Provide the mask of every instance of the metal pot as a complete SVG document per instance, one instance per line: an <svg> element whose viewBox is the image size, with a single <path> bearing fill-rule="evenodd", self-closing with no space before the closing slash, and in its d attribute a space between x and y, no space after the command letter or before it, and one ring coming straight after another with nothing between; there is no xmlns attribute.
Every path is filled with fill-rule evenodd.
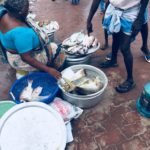
<svg viewBox="0 0 150 150"><path fill-rule="evenodd" d="M94 106L100 102L103 96L103 93L105 92L101 93L100 93L94 96L90 97L87 96L84 98L79 97L81 96L75 97L73 95L66 93L62 93L62 95L63 99L81 108L90 108Z"/></svg>
<svg viewBox="0 0 150 150"><path fill-rule="evenodd" d="M72 57L68 55L67 54L66 62L65 60L66 66L67 67L74 65L85 64L89 64L90 60L90 56L88 55L80 57Z"/></svg>
<svg viewBox="0 0 150 150"><path fill-rule="evenodd" d="M64 92L62 90L62 95L63 99L69 102L82 108L89 108L94 106L102 100L103 94L107 86L108 82L108 80L105 74L104 73L104 72L97 68L93 66L87 65L76 65L69 67L69 69L71 69L74 71L78 70L82 68L84 68L86 70L87 74L91 75L96 77L97 76L99 77L103 84L103 88L101 89L97 92L92 94L86 95L80 95ZM68 69L67 67L66 69L62 71L62 75L63 73L63 72L67 70Z"/></svg>

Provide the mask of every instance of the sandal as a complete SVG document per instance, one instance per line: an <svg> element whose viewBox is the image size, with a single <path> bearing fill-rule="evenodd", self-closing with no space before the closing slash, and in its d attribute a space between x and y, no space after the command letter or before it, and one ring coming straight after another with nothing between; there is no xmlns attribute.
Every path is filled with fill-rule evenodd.
<svg viewBox="0 0 150 150"><path fill-rule="evenodd" d="M129 81L127 80L121 84L117 87L115 88L117 92L121 93L125 93L129 91L134 88L136 84L135 83L134 81Z"/></svg>
<svg viewBox="0 0 150 150"><path fill-rule="evenodd" d="M107 60L111 60L112 56L112 52L111 52L107 54L105 58Z"/></svg>
<svg viewBox="0 0 150 150"><path fill-rule="evenodd" d="M150 63L150 53L148 49L148 53L147 55L144 49L145 48L141 48L141 50L144 56L145 60L149 63Z"/></svg>
<svg viewBox="0 0 150 150"><path fill-rule="evenodd" d="M100 64L101 69L102 68L105 68L118 67L118 64L111 61L112 60L108 60Z"/></svg>

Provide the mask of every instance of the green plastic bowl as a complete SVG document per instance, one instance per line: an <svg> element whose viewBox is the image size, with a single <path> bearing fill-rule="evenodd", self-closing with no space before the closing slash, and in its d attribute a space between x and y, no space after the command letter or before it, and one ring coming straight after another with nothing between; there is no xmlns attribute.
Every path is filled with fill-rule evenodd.
<svg viewBox="0 0 150 150"><path fill-rule="evenodd" d="M8 101L0 101L0 118L10 109L14 106L17 105L12 101L6 100Z"/></svg>

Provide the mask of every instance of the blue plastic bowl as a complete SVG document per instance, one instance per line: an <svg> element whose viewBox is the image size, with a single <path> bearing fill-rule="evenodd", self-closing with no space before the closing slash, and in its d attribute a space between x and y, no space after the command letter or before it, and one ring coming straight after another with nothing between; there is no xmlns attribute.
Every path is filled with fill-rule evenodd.
<svg viewBox="0 0 150 150"><path fill-rule="evenodd" d="M12 86L10 90L10 94L12 98L15 102L16 103L20 103L20 98L19 100L20 95L23 90L28 84L28 80L33 80L32 87L34 89L39 86L43 87L42 91L40 95L40 96L44 96L51 95L47 98L40 101L48 104L53 101L53 100L58 92L59 88L57 84L57 80L54 77L47 73L41 72L33 72L35 73L31 73L18 80L16 80L14 84Z"/></svg>

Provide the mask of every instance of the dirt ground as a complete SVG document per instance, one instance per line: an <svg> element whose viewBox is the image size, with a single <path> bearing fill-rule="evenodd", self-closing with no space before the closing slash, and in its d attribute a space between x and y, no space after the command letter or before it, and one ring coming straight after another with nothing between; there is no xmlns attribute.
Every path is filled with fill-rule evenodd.
<svg viewBox="0 0 150 150"><path fill-rule="evenodd" d="M66 150L150 150L150 120L142 117L138 114L136 108L135 104L137 99L140 95L144 84L150 81L150 65L145 61L143 56L140 50L141 44L141 38L140 33L135 42L133 42L131 46L134 58L134 76L136 83L136 88L130 92L126 94L120 94L114 91L114 87L123 80L126 76L126 74L122 56L120 52L118 55L118 59L119 67L111 69L107 69L103 70L106 74L109 80L108 86L104 96L101 102L95 107L84 111L83 115L72 123L73 127L74 142L68 144ZM32 4L31 8L36 15L39 20L55 20L59 22L60 28L55 37L61 41L74 33L82 30L86 32L86 20L89 10L92 1L85 0L81 0L80 5L71 5L70 1L66 0L56 0L54 3L50 0L32 0ZM8 65L0 64L0 73L1 71L0 80L0 99L8 99L8 92L10 87L14 80L15 75L14 72ZM98 10L93 20L94 31L92 34L96 36L102 44L103 42L103 32L101 24L101 20L102 16ZM98 50L96 53L91 56L91 64L99 68L99 63L105 59L105 55L110 52L112 40L110 35L109 39L109 43L110 47L105 51ZM150 41L149 44L150 49Z"/></svg>

